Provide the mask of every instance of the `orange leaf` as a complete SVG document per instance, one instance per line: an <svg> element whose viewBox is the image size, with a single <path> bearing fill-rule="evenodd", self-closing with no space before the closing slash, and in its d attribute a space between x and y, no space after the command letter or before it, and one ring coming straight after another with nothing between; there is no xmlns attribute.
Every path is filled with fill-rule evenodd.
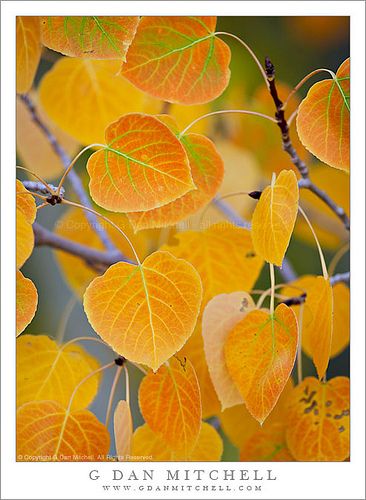
<svg viewBox="0 0 366 500"><path fill-rule="evenodd" d="M17 454L18 460L31 461L94 461L105 460L109 450L110 438L107 430L90 411L84 410L73 411L69 413L57 402L53 401L28 402L17 410Z"/></svg>
<svg viewBox="0 0 366 500"><path fill-rule="evenodd" d="M114 415L114 430L116 450L117 455L119 461L124 461L128 460L131 453L131 444L133 432L133 426L132 417L129 405L126 401L123 400L118 402Z"/></svg>
<svg viewBox="0 0 366 500"><path fill-rule="evenodd" d="M28 192L22 183L22 182L16 179L16 203L17 207L24 215L27 222L31 225L35 220L37 211L35 202L34 197L30 194L21 194Z"/></svg>
<svg viewBox="0 0 366 500"><path fill-rule="evenodd" d="M240 461L257 462L263 461L266 462L283 462L294 461L287 447L285 436L285 426L283 422L276 422L258 430L243 444L240 453Z"/></svg>
<svg viewBox="0 0 366 500"><path fill-rule="evenodd" d="M145 364L156 370L182 346L192 333L198 316L201 302L202 288L198 273L188 262L176 258L168 252L155 252L145 259L141 266L120 262L110 267L103 276L95 278L84 293L84 309L93 328L116 352L134 362Z"/></svg>
<svg viewBox="0 0 366 500"><path fill-rule="evenodd" d="M348 171L350 167L350 107L349 103L350 95L350 59L348 58L340 66L334 79L328 79L315 83L310 89L306 97L300 105L297 116L297 128L300 139L310 152L330 166Z"/></svg>
<svg viewBox="0 0 366 500"><path fill-rule="evenodd" d="M299 193L296 176L293 171L282 170L276 180L273 179L271 185L266 187L262 193L252 217L252 233L253 244L256 252L268 262L281 266L285 254L292 234L296 219L298 210L298 203Z"/></svg>
<svg viewBox="0 0 366 500"><path fill-rule="evenodd" d="M136 429L133 436L132 453L134 461L180 461L183 459L179 455L169 450L159 436L153 432L146 423ZM188 461L198 462L201 461L220 461L223 450L223 445L221 437L215 429L206 422L202 422L200 431L197 442L188 458L184 458Z"/></svg>
<svg viewBox="0 0 366 500"><path fill-rule="evenodd" d="M319 381L315 378L309 377L294 389L289 407L286 436L288 448L296 460L301 461L344 461L350 455L350 421L349 414L350 410L349 379L345 377L336 377L325 383Z"/></svg>
<svg viewBox="0 0 366 500"><path fill-rule="evenodd" d="M87 169L90 176L90 193L96 203L106 209L117 212L132 212L148 210L159 207L172 201L195 188L191 175L187 155L180 142L169 128L159 120L152 116L135 113L123 116L106 129L106 148L93 154L88 160Z"/></svg>
<svg viewBox="0 0 366 500"><path fill-rule="evenodd" d="M19 335L33 319L37 308L38 299L38 295L36 287L30 279L24 277L22 273L17 269L16 280L16 334Z"/></svg>
<svg viewBox="0 0 366 500"><path fill-rule="evenodd" d="M298 336L298 330L296 317L292 310L284 304L280 304L272 315L263 310L255 310L248 313L233 329L228 336L225 345L225 354L226 364L229 372L243 398L249 412L262 424L276 404L280 395L283 390L290 375L295 361Z"/></svg>
<svg viewBox="0 0 366 500"><path fill-rule="evenodd" d="M45 17L41 17L42 37L42 41L44 45L56 51L68 56L75 57L82 57L100 59L121 59L125 62L127 51L135 35L139 20L137 16L49 16Z"/></svg>
<svg viewBox="0 0 366 500"><path fill-rule="evenodd" d="M230 294L222 294L218 295L209 301L203 313L202 324L202 334L206 359L211 378L217 394L221 402L222 410L229 407L242 403L243 400L229 373L225 363L224 348L225 341L229 333L238 322L243 319L248 312L256 307L250 295L245 292L234 292Z"/></svg>
<svg viewBox="0 0 366 500"><path fill-rule="evenodd" d="M172 357L168 364L164 365L155 373L150 372L143 380L139 389L139 403L142 415L149 426L166 444L172 451L179 452L187 458L196 444L199 435L201 424L201 404L200 391L196 375L193 367L188 359L180 360Z"/></svg>
<svg viewBox="0 0 366 500"><path fill-rule="evenodd" d="M21 268L25 262L30 256L33 250L34 246L34 236L32 226L27 220L25 215L21 210L17 208L16 213L16 260L17 268Z"/></svg>
<svg viewBox="0 0 366 500"><path fill-rule="evenodd" d="M218 190L224 175L224 166L221 158L216 149L214 144L207 138L201 135L195 134L189 134L179 138L187 154L194 183L197 189L189 192L183 196L168 204L150 211L132 213L128 215L130 222L136 231L147 228L168 226L173 225L191 215L204 206L212 199Z"/></svg>
<svg viewBox="0 0 366 500"><path fill-rule="evenodd" d="M276 423L285 421L287 414L287 407L289 398L292 394L294 384L290 377L273 410L263 424L261 426L258 422L248 411L244 404L238 405L227 409L218 415L223 430L233 444L240 449L243 447L243 443L249 440L256 432L271 426Z"/></svg>
<svg viewBox="0 0 366 500"><path fill-rule="evenodd" d="M329 281L320 276L303 276L291 284L293 287L287 287L283 290L283 294L289 296L297 296L301 294L300 289L305 291L307 295L305 301L303 318L302 341L302 345L305 351L312 357L320 379L323 377L328 366L331 349L333 325L333 297L332 288ZM298 312L300 306L294 306Z"/></svg>
<svg viewBox="0 0 366 500"><path fill-rule="evenodd" d="M40 32L39 17L33 16L16 16L16 89L17 93L27 93L31 88L41 55L42 46L41 48Z"/></svg>
<svg viewBox="0 0 366 500"><path fill-rule="evenodd" d="M45 335L23 335L17 339L17 407L31 401L51 400L58 402L66 408L75 388L84 378L99 367L97 360L89 354L80 346L71 344L63 348L57 345L55 341ZM76 392L72 402L72 410L83 409L92 402L97 393L99 385L99 377L97 373L84 382Z"/></svg>
<svg viewBox="0 0 366 500"><path fill-rule="evenodd" d="M230 71L228 67L230 62L230 49L223 41L215 37L216 17L185 17L162 16L158 17L144 17L140 22L137 33L128 53L127 62L122 67L122 74L138 87L153 96L172 102L176 102L184 104L195 104L208 102L219 96L227 86L230 78ZM160 41L152 44L152 40Z"/></svg>

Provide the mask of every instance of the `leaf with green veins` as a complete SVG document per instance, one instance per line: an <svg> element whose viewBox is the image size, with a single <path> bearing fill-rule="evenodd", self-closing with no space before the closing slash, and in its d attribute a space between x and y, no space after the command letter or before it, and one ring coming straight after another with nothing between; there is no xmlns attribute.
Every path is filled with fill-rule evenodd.
<svg viewBox="0 0 366 500"><path fill-rule="evenodd" d="M116 17L110 16L50 16L46 17L41 17L42 43L50 48L67 56L100 59L121 59L125 62L127 51L135 35L139 20L139 16L120 16Z"/></svg>
<svg viewBox="0 0 366 500"><path fill-rule="evenodd" d="M164 123L152 116L135 113L123 116L107 127L105 134L107 147L102 150L96 152L88 159L87 168L90 178L90 193L94 201L103 208L116 212L133 212L150 210L162 206L175 200L195 188L192 178L189 163L185 149L177 138Z"/></svg>
<svg viewBox="0 0 366 500"><path fill-rule="evenodd" d="M350 106L349 102L350 96L350 59L348 58L340 66L334 79L329 79L318 82L312 86L299 108L297 119L297 130L301 141L310 152L330 166L342 170L349 171L350 165Z"/></svg>
<svg viewBox="0 0 366 500"><path fill-rule="evenodd" d="M229 82L230 74L229 65L231 56L229 47L221 40L215 37L216 17L187 17L160 16L142 18L138 28L137 33L128 53L127 62L122 67L121 73L135 85L151 95L168 101L186 104L195 104L208 102L219 96L225 89Z"/></svg>
<svg viewBox="0 0 366 500"><path fill-rule="evenodd" d="M238 323L229 334L225 343L225 357L227 368L243 399L248 410L259 423L263 423L276 404L290 376L295 361L298 338L298 327L296 317L292 310L284 304L280 304L272 316L266 310L255 310L248 313L243 320Z"/></svg>
<svg viewBox="0 0 366 500"><path fill-rule="evenodd" d="M159 251L151 254L139 267L122 261L113 265L100 277L94 279L84 294L84 308L90 323L99 336L120 355L134 362L145 364L155 370L181 348L192 333L199 313L202 295L202 287L199 275L191 264L168 253Z"/></svg>

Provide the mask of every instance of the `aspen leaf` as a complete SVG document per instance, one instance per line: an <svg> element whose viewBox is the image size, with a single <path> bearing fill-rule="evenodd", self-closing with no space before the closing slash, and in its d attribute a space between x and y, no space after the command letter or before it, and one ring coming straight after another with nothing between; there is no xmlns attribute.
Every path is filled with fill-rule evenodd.
<svg viewBox="0 0 366 500"><path fill-rule="evenodd" d="M139 110L146 112L155 113L159 111L159 102L149 102L146 96L125 79L116 74L121 62L110 60L94 60L61 58L54 65L42 78L39 88L39 96L41 104L48 117L64 131L83 144L104 143L105 128L122 115Z"/></svg>
<svg viewBox="0 0 366 500"><path fill-rule="evenodd" d="M96 233L91 227L83 211L76 208L71 208L64 213L57 221L54 230L55 234L97 250L104 250L103 244ZM86 288L93 279L98 276L98 272L85 263L85 261L78 257L62 251L54 251L56 259L62 271L62 275L72 290L80 297L82 297ZM130 224L124 214L107 213L108 218L124 231L131 241L135 248L138 255L143 258L148 254L148 242L145 234L141 233L134 235ZM128 258L134 260L134 255L129 245L124 237L111 225L106 223L104 228L110 239L121 252Z"/></svg>
<svg viewBox="0 0 366 500"><path fill-rule="evenodd" d="M16 179L16 203L17 207L24 215L27 222L31 225L35 220L37 211L35 201L33 196L29 194L22 194L28 192L22 183L22 182Z"/></svg>
<svg viewBox="0 0 366 500"><path fill-rule="evenodd" d="M55 152L45 134L34 121L31 114L22 100L17 96L16 103L16 133L17 153L24 167L28 168L33 171L47 181L52 180L61 175L64 171L64 167L60 158ZM51 121L40 105L38 96L35 92L31 92L30 95L37 114L39 115L42 121L48 128L68 155L72 157L76 154L78 147L78 143Z"/></svg>
<svg viewBox="0 0 366 500"><path fill-rule="evenodd" d="M36 312L38 300L38 295L36 287L30 279L24 277L22 273L17 269L16 280L16 334L19 335L27 326L32 320Z"/></svg>
<svg viewBox="0 0 366 500"><path fill-rule="evenodd" d="M90 323L103 340L119 354L134 362L145 364L155 370L181 348L192 333L199 313L202 293L202 285L198 274L189 263L166 252L158 251L147 257L141 266L120 262L111 266L102 276L94 279L84 294L84 308Z"/></svg>
<svg viewBox="0 0 366 500"><path fill-rule="evenodd" d="M179 360L173 357L168 364L164 365L155 373L150 372L141 382L139 390L139 403L142 415L152 431L160 437L172 451L180 453L185 457L189 456L197 442L201 426L201 406L200 391L196 375L193 366L188 359Z"/></svg>
<svg viewBox="0 0 366 500"><path fill-rule="evenodd" d="M17 93L27 93L32 85L37 68L40 60L42 47L41 46L40 34L39 17L33 16L16 16L16 89Z"/></svg>
<svg viewBox="0 0 366 500"><path fill-rule="evenodd" d="M182 457L168 449L158 435L153 432L146 423L136 429L133 436L132 449L133 460L154 461L180 461ZM197 442L188 458L187 456L184 460L196 462L203 461L220 461L223 450L223 445L221 437L215 429L206 422L202 422L200 431Z"/></svg>
<svg viewBox="0 0 366 500"><path fill-rule="evenodd" d="M296 176L293 171L283 170L270 186L267 186L262 193L254 211L252 219L252 233L253 244L257 254L264 258L266 261L278 266L282 266L282 262L288 246L294 227L297 215L299 194Z"/></svg>
<svg viewBox="0 0 366 500"><path fill-rule="evenodd" d="M333 305L334 309L333 311L334 315L333 320L333 330L331 348L330 357L332 358L337 356L346 348L349 343L350 337L350 289L343 283L338 283L332 287L333 293Z"/></svg>
<svg viewBox="0 0 366 500"><path fill-rule="evenodd" d="M217 192L223 178L224 170L223 162L214 145L209 139L201 135L195 134L188 134L179 138L187 154L192 175L193 181L197 189L189 192L177 199L159 208L143 212L137 212L129 214L129 220L136 231L147 228L158 227L162 227L175 224L180 221L193 214L208 203L214 196Z"/></svg>
<svg viewBox="0 0 366 500"><path fill-rule="evenodd" d="M255 433L261 429L265 429L276 423L285 421L287 414L287 407L294 385L292 380L290 377L273 410L263 424L261 426L258 422L248 411L244 404L237 405L226 409L218 415L219 420L223 430L233 444L240 449L243 447L243 443L249 440Z"/></svg>
<svg viewBox="0 0 366 500"><path fill-rule="evenodd" d="M17 207L16 214L16 264L18 268L21 268L25 262L30 256L33 250L34 246L34 236L32 226L28 221L26 217L22 211Z"/></svg>
<svg viewBox="0 0 366 500"><path fill-rule="evenodd" d="M57 402L66 408L69 403L70 398L77 384L86 376L99 367L96 360L79 346L72 344L62 349L55 341L44 335L23 335L17 339L17 403L18 407L30 401L52 400ZM77 391L73 400L72 409L81 409L87 407L92 401L97 393L99 382L98 374L84 382Z"/></svg>
<svg viewBox="0 0 366 500"><path fill-rule="evenodd" d="M158 16L154 17L143 17L140 22L137 33L128 53L127 62L122 67L121 73L140 89L155 97L171 102L175 102L183 104L195 104L208 102L219 96L225 89L229 82L230 74L229 65L231 56L229 47L221 40L215 37L216 17L189 17ZM152 44L150 40L159 40L159 43Z"/></svg>
<svg viewBox="0 0 366 500"><path fill-rule="evenodd" d="M177 257L185 259L195 267L201 276L203 287L203 308L212 297L221 293L229 293L234 291L251 290L257 279L263 265L263 260L254 253L250 232L246 229L237 227L227 223L218 223L201 232L195 231L185 231L176 235L177 244L164 245L161 249L169 251Z"/></svg>
<svg viewBox="0 0 366 500"><path fill-rule="evenodd" d="M133 425L131 413L129 405L126 401L123 400L118 402L114 415L114 430L116 450L119 462L120 461L128 460L128 458L131 454L131 444L133 432Z"/></svg>
<svg viewBox="0 0 366 500"><path fill-rule="evenodd" d="M312 358L316 367L319 379L323 377L328 366L331 349L333 326L333 297L332 288L329 281L320 276L303 276L291 284L296 288L287 287L283 289L284 296L297 296L301 294L300 289L305 291L307 295L305 300L303 318L302 341L302 345L304 349ZM293 306L298 310L300 306Z"/></svg>
<svg viewBox="0 0 366 500"><path fill-rule="evenodd" d="M58 401L32 401L21 406L17 412L17 437L16 448L19 459L43 461L94 461L105 460L109 450L110 438L106 428L89 410L79 410L68 413Z"/></svg>
<svg viewBox="0 0 366 500"><path fill-rule="evenodd" d="M285 426L283 422L276 422L258 430L243 444L240 453L240 461L257 462L285 462L294 461L287 447L285 435Z"/></svg>
<svg viewBox="0 0 366 500"><path fill-rule="evenodd" d="M42 41L44 45L67 56L76 57L82 57L100 59L120 59L125 61L127 51L135 35L139 20L138 16L49 16L45 17L41 17Z"/></svg>
<svg viewBox="0 0 366 500"><path fill-rule="evenodd" d="M205 355L211 379L221 403L222 410L229 407L242 403L243 400L229 373L225 363L224 348L224 344L227 337L230 332L237 323L244 318L249 311L256 307L250 295L245 292L234 292L230 294L222 294L218 295L209 301L203 312L202 325L202 334L204 345Z"/></svg>
<svg viewBox="0 0 366 500"><path fill-rule="evenodd" d="M349 379L345 377L336 377L324 383L312 377L308 377L293 390L293 394L289 405L286 435L288 448L296 460L301 461L344 461L350 455L350 420L349 415L350 409Z"/></svg>
<svg viewBox="0 0 366 500"><path fill-rule="evenodd" d="M226 364L229 372L243 398L249 412L262 424L274 407L290 376L295 361L298 336L298 329L296 317L292 310L284 304L280 304L272 315L263 310L255 310L248 313L233 329L229 334L225 343L225 354Z"/></svg>
<svg viewBox="0 0 366 500"><path fill-rule="evenodd" d="M300 139L307 149L319 159L332 167L348 171L350 167L350 59L348 58L340 66L334 79L328 79L315 83L310 89L306 97L300 105L297 116L297 128Z"/></svg>
<svg viewBox="0 0 366 500"><path fill-rule="evenodd" d="M119 212L132 212L149 210L167 204L195 188L191 175L187 155L180 142L167 126L155 117L137 113L133 113L121 117L115 122L108 126L105 134L106 148L93 154L88 160L87 167L90 178L89 188L92 197L97 204L108 210Z"/></svg>

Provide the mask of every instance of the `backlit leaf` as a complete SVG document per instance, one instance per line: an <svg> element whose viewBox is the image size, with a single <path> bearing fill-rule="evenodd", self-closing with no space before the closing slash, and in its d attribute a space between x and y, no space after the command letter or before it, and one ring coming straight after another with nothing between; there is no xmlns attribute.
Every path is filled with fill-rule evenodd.
<svg viewBox="0 0 366 500"><path fill-rule="evenodd" d="M158 16L154 17L144 17L140 22L137 33L128 53L127 62L122 67L122 74L138 87L153 96L172 102L176 102L184 104L194 104L208 102L219 96L224 90L228 84L230 76L229 64L230 60L230 49L223 41L215 37L216 17L189 17ZM160 43L151 43L157 39Z"/></svg>
<svg viewBox="0 0 366 500"><path fill-rule="evenodd" d="M27 191L23 184L20 180L16 179L16 203L17 207L24 215L27 222L31 224L35 221L36 215L37 209L36 211L36 206L34 198L31 194L22 194L27 192Z"/></svg>
<svg viewBox="0 0 366 500"><path fill-rule="evenodd" d="M302 337L302 345L305 351L312 357L320 379L324 376L328 366L331 349L333 325L333 297L332 288L329 281L320 276L303 276L292 283L293 287L287 287L283 289L283 294L290 297L301 295L303 289L307 293L304 306ZM298 312L300 306L293 306Z"/></svg>
<svg viewBox="0 0 366 500"><path fill-rule="evenodd" d="M220 414L218 416L223 430L233 444L241 450L243 443L250 439L251 436L261 429L265 429L278 422L285 422L287 414L287 407L290 396L291 396L294 384L290 377L273 410L262 425L250 414L244 404L234 406L225 410Z"/></svg>
<svg viewBox="0 0 366 500"><path fill-rule="evenodd" d="M66 408L69 403L70 398L77 384L87 375L99 367L98 362L82 348L74 343L61 350L55 341L44 335L23 335L17 339L17 407L31 401L52 400L58 402ZM73 400L72 409L81 409L87 407L92 401L97 393L99 382L98 374L84 382L78 390Z"/></svg>
<svg viewBox="0 0 366 500"><path fill-rule="evenodd" d="M16 282L16 334L19 335L33 319L37 308L38 299L38 295L36 287L30 279L24 277L22 273L17 269Z"/></svg>
<svg viewBox="0 0 366 500"><path fill-rule="evenodd" d="M348 171L350 167L350 59L348 58L340 66L334 79L328 79L315 83L310 89L306 97L300 105L297 116L297 128L301 141L316 157L333 167Z"/></svg>
<svg viewBox="0 0 366 500"><path fill-rule="evenodd" d="M233 329L228 335L225 345L225 357L228 370L245 402L248 411L262 424L274 407L290 376L295 361L298 336L298 329L296 317L292 310L284 304L280 304L272 315L263 310L255 310L248 313Z"/></svg>
<svg viewBox="0 0 366 500"><path fill-rule="evenodd" d="M107 148L96 152L88 159L87 168L90 178L89 186L91 195L96 203L106 209L117 212L132 212L150 210L168 203L190 191L195 188L191 175L187 155L180 142L169 128L159 120L152 116L136 113L123 116L107 127L105 137Z"/></svg>
<svg viewBox="0 0 366 500"><path fill-rule="evenodd" d="M349 379L345 377L336 377L324 383L312 377L308 377L294 389L289 407L286 436L288 448L296 460L301 461L344 461L350 455L350 420L349 415L350 409Z"/></svg>
<svg viewBox="0 0 366 500"><path fill-rule="evenodd" d="M296 176L293 171L283 170L272 184L264 189L253 214L252 221L252 233L253 244L257 254L264 258L266 261L278 266L282 266L282 262L288 246L294 227L297 215L299 194Z"/></svg>
<svg viewBox="0 0 366 500"><path fill-rule="evenodd" d="M16 213L16 264L18 268L21 268L25 262L30 256L33 250L34 246L34 236L32 226L27 220L25 215L21 210L17 208Z"/></svg>
<svg viewBox="0 0 366 500"><path fill-rule="evenodd" d="M19 460L55 461L96 461L105 460L109 450L110 438L106 428L89 410L79 410L68 413L62 405L55 401L32 401L21 406L17 412L16 452Z"/></svg>
<svg viewBox="0 0 366 500"><path fill-rule="evenodd" d="M224 175L224 166L221 158L216 149L214 144L207 138L201 135L195 134L188 134L180 138L180 140L187 154L194 183L197 189L189 192L174 201L156 209L143 212L138 212L129 214L129 220L136 231L147 228L156 227L162 227L175 224L180 221L193 214L208 203L214 196L218 190Z"/></svg>
<svg viewBox="0 0 366 500"><path fill-rule="evenodd" d="M47 181L52 180L61 175L64 171L64 167L60 158L55 152L45 134L33 120L31 114L24 103L17 96L16 105L16 132L17 154L21 160L21 165L33 171ZM40 117L42 121L48 128L68 155L72 157L76 154L78 147L78 143L51 121L45 113L38 101L38 94L31 92L30 96L35 107L36 112Z"/></svg>
<svg viewBox="0 0 366 500"><path fill-rule="evenodd" d="M42 36L42 41L44 45L56 51L68 56L101 59L121 59L125 62L127 51L135 35L139 20L138 16L48 16L41 18Z"/></svg>
<svg viewBox="0 0 366 500"><path fill-rule="evenodd" d="M146 423L136 429L133 436L132 449L133 460L154 461L179 461L183 459L176 453L168 449L158 435L153 432ZM202 423L197 442L189 456L183 460L196 462L203 461L220 461L223 450L223 445L221 437L215 429L207 423L203 422Z"/></svg>
<svg viewBox="0 0 366 500"><path fill-rule="evenodd" d="M202 293L202 285L198 274L189 263L166 252L159 251L151 254L140 266L120 262L111 266L103 276L95 278L84 293L84 309L93 328L116 352L134 362L145 364L155 370L181 348L192 333L199 313Z"/></svg>
<svg viewBox="0 0 366 500"><path fill-rule="evenodd" d="M229 407L242 403L243 400L229 373L225 363L224 348L225 341L229 333L238 322L243 319L248 312L256 307L250 295L245 292L234 292L230 294L222 294L218 295L209 301L203 312L202 325L202 333L206 359L211 378L217 394L221 402L222 410Z"/></svg>
<svg viewBox="0 0 366 500"><path fill-rule="evenodd" d="M285 436L285 426L283 422L276 422L258 430L243 444L240 453L240 461L257 462L283 462L294 461L287 447Z"/></svg>
<svg viewBox="0 0 366 500"><path fill-rule="evenodd" d="M40 32L39 17L33 16L16 16L16 89L17 93L27 93L31 87L40 60L42 47L41 48Z"/></svg>
<svg viewBox="0 0 366 500"><path fill-rule="evenodd" d="M133 430L133 425L131 413L129 405L126 401L123 400L118 402L114 415L114 432L115 438L116 452L119 461L123 461L128 460L128 458L131 454L131 445Z"/></svg>
<svg viewBox="0 0 366 500"><path fill-rule="evenodd" d="M139 403L142 415L149 426L166 444L173 451L178 452L187 457L192 451L197 441L201 426L201 406L200 391L196 375L192 365L188 359L179 360L172 357L168 364L164 365L155 373L151 372L143 379L139 389Z"/></svg>

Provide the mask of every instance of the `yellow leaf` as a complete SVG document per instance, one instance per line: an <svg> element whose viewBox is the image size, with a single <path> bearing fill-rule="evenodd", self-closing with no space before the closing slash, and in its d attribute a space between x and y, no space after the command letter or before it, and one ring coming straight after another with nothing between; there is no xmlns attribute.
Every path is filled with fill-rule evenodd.
<svg viewBox="0 0 366 500"><path fill-rule="evenodd" d="M63 349L55 341L44 335L23 335L17 339L17 407L30 401L51 400L59 402L62 406L67 407L71 396L77 384L86 376L100 366L97 361L82 348L74 344L70 345ZM79 387L73 400L72 409L81 409L87 407L93 400L97 392L99 383L98 375L94 375Z"/></svg>
<svg viewBox="0 0 366 500"><path fill-rule="evenodd" d="M192 265L182 259L178 259L169 253L160 251L151 254L140 266L120 262L110 267L103 276L94 279L84 294L84 309L93 328L116 352L134 362L145 364L156 370L178 350L182 347L193 331L199 312L202 294L202 287L200 277Z"/></svg>
<svg viewBox="0 0 366 500"><path fill-rule="evenodd" d="M62 174L64 170L64 166L60 158L55 152L45 134L33 120L29 111L21 99L17 96L16 105L16 132L17 152L23 166L33 171L47 181L55 179ZM62 147L71 158L76 154L78 147L78 143L51 121L45 113L38 101L38 95L31 91L30 96L34 104L36 112L40 117L43 123L46 125Z"/></svg>
<svg viewBox="0 0 366 500"><path fill-rule="evenodd" d="M118 461L124 461L129 460L129 456L131 455L131 445L133 430L133 425L131 413L129 405L127 401L121 400L123 401L119 401L116 407L114 415L114 433L115 437L116 453L118 457Z"/></svg>
<svg viewBox="0 0 366 500"><path fill-rule="evenodd" d="M178 452L186 457L191 453L197 441L201 425L201 406L200 391L196 375L192 365L188 359L179 360L172 357L168 364L164 365L155 373L150 372L143 380L139 389L139 403L142 415L152 431L158 435L172 451Z"/></svg>
<svg viewBox="0 0 366 500"><path fill-rule="evenodd" d="M334 308L333 327L333 331L330 356L332 358L339 355L347 346L349 344L350 336L350 289L343 283L337 283L333 288L333 304Z"/></svg>
<svg viewBox="0 0 366 500"><path fill-rule="evenodd" d="M36 206L34 198L31 194L22 194L27 192L27 191L22 182L16 179L16 203L17 207L24 215L27 221L31 224L33 223L36 217Z"/></svg>
<svg viewBox="0 0 366 500"><path fill-rule="evenodd" d="M280 304L272 315L263 310L254 310L249 312L230 332L225 343L225 359L229 373L237 386L249 412L262 424L276 404L289 378L294 365L298 338L298 329L296 317L292 310L284 304Z"/></svg>
<svg viewBox="0 0 366 500"><path fill-rule="evenodd" d="M16 334L19 335L33 319L37 308L38 299L38 295L36 287L30 279L24 277L22 273L17 269L16 282Z"/></svg>
<svg viewBox="0 0 366 500"><path fill-rule="evenodd" d="M282 170L277 179L273 181L271 185L266 187L262 193L252 217L252 237L254 247L257 253L267 261L278 266L282 266L282 262L288 246L294 227L297 215L299 193L296 176L293 171Z"/></svg>
<svg viewBox="0 0 366 500"><path fill-rule="evenodd" d="M42 41L44 45L54 50L71 57L82 57L100 59L120 59L125 61L127 51L135 35L139 20L138 16L45 16L41 17L42 37Z"/></svg>
<svg viewBox="0 0 366 500"><path fill-rule="evenodd" d="M324 383L312 377L308 377L293 390L288 410L286 439L289 450L297 461L344 461L350 454L350 396L349 379L345 377L336 377Z"/></svg>
<svg viewBox="0 0 366 500"><path fill-rule="evenodd" d="M329 281L320 276L303 276L290 284L293 285L283 289L283 294L290 297L301 295L301 289L306 292L303 317L302 342L302 346L307 354L311 356L315 364L320 380L324 375L328 366L331 349L333 326L333 297L332 288ZM299 312L299 306L293 306L297 313Z"/></svg>
<svg viewBox="0 0 366 500"><path fill-rule="evenodd" d="M104 143L104 134L105 128L122 115L137 111L143 111L147 113L157 113L160 109L160 103L150 99L142 92L137 89L125 79L117 75L120 65L120 61L106 60L89 60L83 59L61 58L54 65L51 70L46 73L40 82L39 93L41 105L49 117L64 131L83 144Z"/></svg>
<svg viewBox="0 0 366 500"><path fill-rule="evenodd" d="M242 446L240 453L240 461L257 462L288 462L294 460L287 447L285 436L285 426L284 422L276 422L256 431Z"/></svg>
<svg viewBox="0 0 366 500"><path fill-rule="evenodd" d="M17 93L27 93L31 87L40 60L42 47L41 46L39 17L33 16L16 16L16 89Z"/></svg>
<svg viewBox="0 0 366 500"><path fill-rule="evenodd" d="M34 236L32 226L27 220L25 215L21 210L17 208L16 213L16 262L17 268L21 268L25 262L30 256L33 250L34 246Z"/></svg>
<svg viewBox="0 0 366 500"><path fill-rule="evenodd" d="M110 438L106 427L98 421L94 414L86 410L79 410L68 413L57 401L32 401L20 407L17 412L16 452L19 461L81 461L79 462L105 460L109 450Z"/></svg>
<svg viewBox="0 0 366 500"><path fill-rule="evenodd" d="M229 373L225 363L224 348L225 341L229 333L238 322L243 319L248 312L256 307L250 295L246 292L234 292L230 294L222 294L218 295L209 301L203 312L202 325L202 334L206 359L210 375L217 394L221 402L222 410L229 407L242 403L243 400Z"/></svg>

